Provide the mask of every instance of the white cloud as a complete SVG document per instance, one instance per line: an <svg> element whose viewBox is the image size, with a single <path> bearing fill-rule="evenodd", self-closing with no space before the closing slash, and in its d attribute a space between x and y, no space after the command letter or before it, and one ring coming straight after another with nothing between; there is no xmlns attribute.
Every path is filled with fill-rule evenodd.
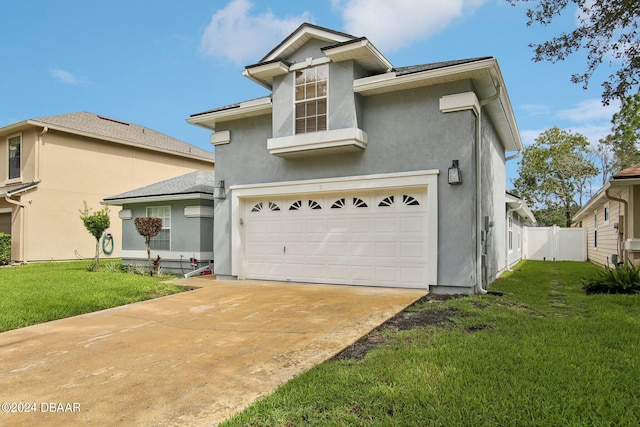
<svg viewBox="0 0 640 427"><path fill-rule="evenodd" d="M87 78L83 76L78 76L68 71L61 69L55 68L50 70L50 75L61 83L79 86L87 86L91 84L91 81Z"/></svg>
<svg viewBox="0 0 640 427"><path fill-rule="evenodd" d="M619 110L619 103L613 102L609 105L603 106L600 99L590 99L578 103L575 107L559 111L557 116L574 122L599 121L605 121L610 122L613 115L615 113Z"/></svg>
<svg viewBox="0 0 640 427"><path fill-rule="evenodd" d="M443 30L450 25L454 19L471 12L476 8L482 5L486 0L390 0L332 0L332 7L341 13L344 23L344 31L355 36L365 36L375 44L381 51L386 52L396 50L406 46L415 40L426 38Z"/></svg>
<svg viewBox="0 0 640 427"><path fill-rule="evenodd" d="M254 4L248 0L232 0L224 8L220 9L213 15L209 24L205 29L201 39L200 49L204 54L224 58L230 60L236 65L245 65L257 62L302 23L311 21L312 17L308 12L283 19L278 18L269 10L261 14L250 14Z"/></svg>
<svg viewBox="0 0 640 427"><path fill-rule="evenodd" d="M541 116L548 115L551 111L549 106L541 104L523 104L518 107L519 111L520 110L524 113L530 116Z"/></svg>

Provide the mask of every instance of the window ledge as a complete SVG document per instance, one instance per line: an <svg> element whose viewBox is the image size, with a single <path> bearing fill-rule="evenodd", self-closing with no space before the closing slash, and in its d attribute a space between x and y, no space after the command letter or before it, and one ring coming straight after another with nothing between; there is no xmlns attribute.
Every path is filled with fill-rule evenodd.
<svg viewBox="0 0 640 427"><path fill-rule="evenodd" d="M319 154L328 154L350 152L359 152L365 149L367 144L367 133L357 128L341 129L301 134L291 136L275 138L271 138L267 140L267 148L272 155L286 158L308 156Z"/></svg>

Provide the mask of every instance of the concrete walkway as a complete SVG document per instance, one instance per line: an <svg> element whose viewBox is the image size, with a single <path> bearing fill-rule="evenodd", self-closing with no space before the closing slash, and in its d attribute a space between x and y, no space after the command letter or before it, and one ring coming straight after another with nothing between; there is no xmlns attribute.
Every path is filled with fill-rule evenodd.
<svg viewBox="0 0 640 427"><path fill-rule="evenodd" d="M248 281L216 281L205 278L191 278L180 283L201 288L189 292L6 332L0 334L0 425L171 425L208 426L217 424L300 373L329 358L424 295L424 291L395 289Z"/></svg>

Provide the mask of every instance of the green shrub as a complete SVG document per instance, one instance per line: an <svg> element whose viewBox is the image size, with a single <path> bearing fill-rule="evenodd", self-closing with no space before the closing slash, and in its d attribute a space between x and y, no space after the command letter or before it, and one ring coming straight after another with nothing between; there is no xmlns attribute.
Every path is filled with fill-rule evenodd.
<svg viewBox="0 0 640 427"><path fill-rule="evenodd" d="M0 233L0 265L5 265L9 263L11 259L11 235L4 233Z"/></svg>
<svg viewBox="0 0 640 427"><path fill-rule="evenodd" d="M625 294L640 293L640 266L636 267L629 260L627 262L614 268L606 267L583 279L583 290L588 294L604 293L609 294Z"/></svg>

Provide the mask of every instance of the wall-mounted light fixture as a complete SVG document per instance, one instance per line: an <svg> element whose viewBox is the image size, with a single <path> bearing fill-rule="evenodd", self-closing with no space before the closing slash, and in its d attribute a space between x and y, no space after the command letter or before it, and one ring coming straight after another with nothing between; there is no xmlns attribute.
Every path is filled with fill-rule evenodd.
<svg viewBox="0 0 640 427"><path fill-rule="evenodd" d="M461 171L459 167L459 161L457 160L453 160L451 165L448 169L448 183L454 185L461 184L462 180Z"/></svg>
<svg viewBox="0 0 640 427"><path fill-rule="evenodd" d="M214 186L213 197L215 199L220 200L224 200L226 197L225 186L225 182L226 181L223 180L219 181L217 186Z"/></svg>

